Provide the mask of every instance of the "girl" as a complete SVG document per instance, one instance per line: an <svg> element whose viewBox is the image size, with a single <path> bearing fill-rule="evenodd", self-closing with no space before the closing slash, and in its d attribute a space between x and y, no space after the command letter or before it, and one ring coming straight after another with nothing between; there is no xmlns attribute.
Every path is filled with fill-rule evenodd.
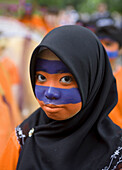
<svg viewBox="0 0 122 170"><path fill-rule="evenodd" d="M6 169L31 170L90 170L99 170L122 169L122 136L121 129L111 121L108 115L117 103L117 97L116 82L112 72L108 58L104 48L94 34L89 30L80 26L70 25L56 28L47 34L39 45L33 52L30 64L30 74L32 86L35 96L41 107L37 110L26 120L22 124L16 128L16 133L13 133L2 157L0 163L0 169Z"/></svg>

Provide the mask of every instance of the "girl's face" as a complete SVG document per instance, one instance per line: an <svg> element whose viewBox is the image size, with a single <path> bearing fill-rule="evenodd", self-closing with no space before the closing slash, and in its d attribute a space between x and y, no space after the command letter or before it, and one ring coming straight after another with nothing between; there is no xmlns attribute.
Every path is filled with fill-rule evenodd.
<svg viewBox="0 0 122 170"><path fill-rule="evenodd" d="M119 43L115 41L111 40L113 39L107 38L104 38L100 39L100 40L107 52L109 59L115 58L118 57Z"/></svg>
<svg viewBox="0 0 122 170"><path fill-rule="evenodd" d="M56 120L64 120L72 117L78 113L81 109L82 105L81 98L77 83L76 82L73 76L68 70L68 69L62 61L53 53L49 50L45 50L41 52L41 57L37 59L36 70L36 74L35 91L36 97L41 107L49 118Z"/></svg>

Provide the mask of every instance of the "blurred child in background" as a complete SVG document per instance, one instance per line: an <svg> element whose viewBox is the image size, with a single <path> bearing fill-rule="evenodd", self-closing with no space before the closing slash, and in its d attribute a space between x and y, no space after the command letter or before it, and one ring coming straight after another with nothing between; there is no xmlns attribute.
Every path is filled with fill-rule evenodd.
<svg viewBox="0 0 122 170"><path fill-rule="evenodd" d="M118 98L118 103L117 105L112 111L109 115L112 120L122 128L122 68L121 57L119 55L119 50L121 49L122 45L122 32L116 27L112 25L108 26L99 27L97 28L96 33L104 47L105 47L107 53L112 67L113 72L117 82Z"/></svg>
<svg viewBox="0 0 122 170"><path fill-rule="evenodd" d="M12 88L14 85L18 83L19 79L17 69L12 61L8 58L2 58L2 54L6 46L5 42L2 38L0 41L0 156L3 151L11 133L14 129L22 120L22 119L18 106L18 104L13 93Z"/></svg>

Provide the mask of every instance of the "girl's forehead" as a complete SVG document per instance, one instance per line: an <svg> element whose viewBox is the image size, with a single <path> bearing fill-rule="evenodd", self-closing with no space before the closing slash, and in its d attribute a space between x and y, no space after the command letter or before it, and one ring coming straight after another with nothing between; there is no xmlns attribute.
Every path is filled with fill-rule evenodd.
<svg viewBox="0 0 122 170"><path fill-rule="evenodd" d="M41 51L41 54L40 52L37 58L36 65L36 71L42 71L46 72L50 74L65 73L70 73L69 69L67 67L52 51L46 49L46 50Z"/></svg>
<svg viewBox="0 0 122 170"><path fill-rule="evenodd" d="M60 62L60 60L53 52L48 49L46 49L41 52L39 57L46 60L59 60Z"/></svg>

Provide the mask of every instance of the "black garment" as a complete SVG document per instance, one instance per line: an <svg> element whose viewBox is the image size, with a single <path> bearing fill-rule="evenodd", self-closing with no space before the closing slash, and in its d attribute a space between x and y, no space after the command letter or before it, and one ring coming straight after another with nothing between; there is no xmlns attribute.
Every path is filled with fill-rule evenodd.
<svg viewBox="0 0 122 170"><path fill-rule="evenodd" d="M120 163L121 159L122 144L121 129L109 119L108 115L117 102L117 95L115 78L114 78L107 55L103 47L95 35L89 30L80 26L74 25L70 26L63 26L53 30L44 38L40 44L34 51L32 55L30 67L30 73L33 91L35 87L35 67L36 57L41 50L46 47L55 53L66 65L74 76L78 84L83 104L81 111L73 117L67 120L62 121L58 121L48 118L42 109L40 108L19 126L20 131L24 133L19 139L22 145L22 150L19 159L17 169L20 170L98 170L103 169L103 170L115 167ZM34 132L29 138L28 133L31 128L34 128ZM16 131L19 135L19 130Z"/></svg>

